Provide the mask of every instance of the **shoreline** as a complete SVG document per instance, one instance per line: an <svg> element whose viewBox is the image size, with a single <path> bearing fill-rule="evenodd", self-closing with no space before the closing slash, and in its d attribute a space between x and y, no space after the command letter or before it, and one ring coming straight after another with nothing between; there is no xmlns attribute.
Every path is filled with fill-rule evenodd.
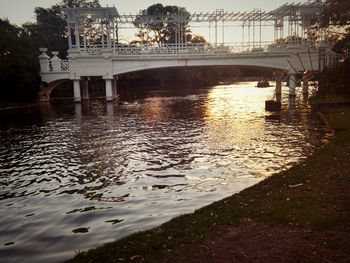
<svg viewBox="0 0 350 263"><path fill-rule="evenodd" d="M325 262L341 262L350 257L350 231L348 202L350 195L350 135L350 107L345 106L334 109L321 109L323 118L335 132L335 137L305 160L288 170L273 175L259 183L238 193L188 214L177 217L162 225L153 229L133 234L127 237L108 243L101 247L77 254L70 262L255 262L298 262L302 261Z"/></svg>
<svg viewBox="0 0 350 263"><path fill-rule="evenodd" d="M37 103L26 103L22 105L5 106L0 106L0 111L11 110L19 109L30 108L35 107L39 105L38 101Z"/></svg>

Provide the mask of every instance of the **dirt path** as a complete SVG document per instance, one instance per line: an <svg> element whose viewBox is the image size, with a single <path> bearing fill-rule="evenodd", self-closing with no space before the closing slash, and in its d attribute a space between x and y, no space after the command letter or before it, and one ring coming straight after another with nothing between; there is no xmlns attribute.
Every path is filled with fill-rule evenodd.
<svg viewBox="0 0 350 263"><path fill-rule="evenodd" d="M350 236L349 231L326 231L316 232L308 228L302 228L283 226L271 226L261 223L252 222L248 221L234 226L228 226L225 231L192 247L180 250L179 253L173 254L163 262L201 262L205 263L222 262L296 262L350 262L350 258L348 253L348 249L344 246L350 244L338 244L343 240L350 240Z"/></svg>

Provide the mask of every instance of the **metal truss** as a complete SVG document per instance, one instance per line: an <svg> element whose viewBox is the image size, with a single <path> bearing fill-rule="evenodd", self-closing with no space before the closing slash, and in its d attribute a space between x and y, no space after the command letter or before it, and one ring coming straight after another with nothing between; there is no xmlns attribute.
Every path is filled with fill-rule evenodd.
<svg viewBox="0 0 350 263"><path fill-rule="evenodd" d="M122 24L137 23L141 22L145 24L152 23L162 23L170 20L175 23L189 23L193 22L197 23L214 22L236 22L259 21L275 21L278 19L285 18L294 19L301 22L307 16L320 14L327 4L324 2L312 2L314 3L306 2L308 3L286 4L270 12L265 11L261 11L261 9L255 9L249 12L229 12L219 9L213 12L201 13L171 15L157 16L147 16L141 11L139 15L127 14L122 14L117 17L118 23Z"/></svg>

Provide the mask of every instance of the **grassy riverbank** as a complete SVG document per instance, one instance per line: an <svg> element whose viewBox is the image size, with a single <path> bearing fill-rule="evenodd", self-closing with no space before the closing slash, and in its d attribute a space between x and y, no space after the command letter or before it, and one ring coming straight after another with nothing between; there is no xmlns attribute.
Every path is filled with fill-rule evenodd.
<svg viewBox="0 0 350 263"><path fill-rule="evenodd" d="M264 181L237 194L198 210L193 213L176 218L155 229L135 234L99 248L78 254L71 262L346 262L350 257L350 107L339 107L335 109L323 109L323 113L336 135L332 141L324 146L304 162L287 171L272 176Z"/></svg>

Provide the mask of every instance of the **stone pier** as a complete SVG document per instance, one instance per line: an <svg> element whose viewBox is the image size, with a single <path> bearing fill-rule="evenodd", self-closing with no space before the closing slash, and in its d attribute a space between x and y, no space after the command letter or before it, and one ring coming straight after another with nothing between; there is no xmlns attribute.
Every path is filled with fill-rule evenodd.
<svg viewBox="0 0 350 263"><path fill-rule="evenodd" d="M294 73L290 73L289 76L289 96L292 97L296 96L296 91L295 93L296 87L296 83L297 85L296 78L296 74Z"/></svg>
<svg viewBox="0 0 350 263"><path fill-rule="evenodd" d="M74 102L81 102L81 98L80 83L80 79L74 79L73 81L74 97Z"/></svg>

